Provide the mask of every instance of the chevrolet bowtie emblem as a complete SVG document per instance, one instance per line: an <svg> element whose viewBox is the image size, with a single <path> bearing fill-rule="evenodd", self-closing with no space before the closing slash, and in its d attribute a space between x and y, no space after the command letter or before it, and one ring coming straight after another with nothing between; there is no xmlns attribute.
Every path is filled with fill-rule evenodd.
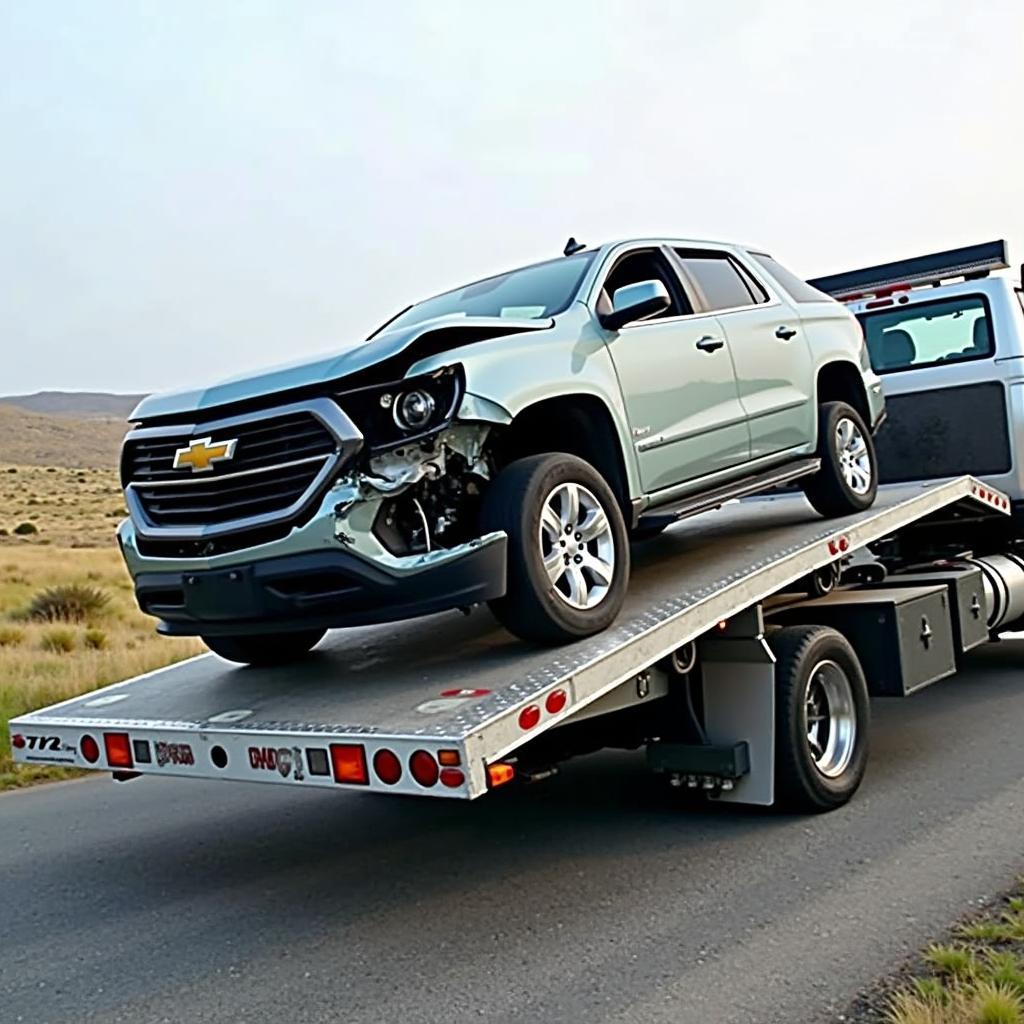
<svg viewBox="0 0 1024 1024"><path fill-rule="evenodd" d="M234 455L237 439L232 439L221 442L215 442L209 437L190 440L188 446L176 450L173 463L173 469L182 469L189 468L193 473L213 470L213 462L231 460Z"/></svg>

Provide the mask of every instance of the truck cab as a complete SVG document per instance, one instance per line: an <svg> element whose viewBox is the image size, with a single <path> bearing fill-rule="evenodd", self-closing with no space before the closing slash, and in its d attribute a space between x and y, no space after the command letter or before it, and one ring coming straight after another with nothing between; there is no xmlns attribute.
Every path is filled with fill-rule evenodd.
<svg viewBox="0 0 1024 1024"><path fill-rule="evenodd" d="M816 279L809 283L845 303L862 325L872 366L883 382L888 418L876 437L882 483L945 478L969 472L1010 496L1018 529L1024 521L1024 310L1020 280L1009 276L1005 241L995 241Z"/></svg>

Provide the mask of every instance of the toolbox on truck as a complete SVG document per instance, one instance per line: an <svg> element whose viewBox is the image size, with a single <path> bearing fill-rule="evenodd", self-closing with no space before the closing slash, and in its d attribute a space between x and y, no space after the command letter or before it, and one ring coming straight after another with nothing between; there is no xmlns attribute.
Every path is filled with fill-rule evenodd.
<svg viewBox="0 0 1024 1024"><path fill-rule="evenodd" d="M945 585L840 590L820 598L790 606L774 614L773 620L780 623L797 622L827 625L839 628L857 652L871 693L878 696L905 696L956 672L956 663L948 591Z"/></svg>
<svg viewBox="0 0 1024 1024"><path fill-rule="evenodd" d="M989 638L983 573L979 568L969 565L947 565L932 569L896 574L888 577L881 586L888 588L909 586L946 585L948 592L952 614L953 637L958 656L986 642Z"/></svg>

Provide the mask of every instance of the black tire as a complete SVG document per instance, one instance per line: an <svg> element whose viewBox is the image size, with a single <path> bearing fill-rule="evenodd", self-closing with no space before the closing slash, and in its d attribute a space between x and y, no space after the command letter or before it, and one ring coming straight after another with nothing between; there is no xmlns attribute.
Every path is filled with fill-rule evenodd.
<svg viewBox="0 0 1024 1024"><path fill-rule="evenodd" d="M530 456L511 463L500 472L484 496L481 517L484 531L503 530L508 534L508 575L506 595L489 603L494 615L510 631L520 638L544 644L559 644L599 633L612 623L621 608L628 582L630 559L627 532L619 504L607 483L590 464L565 452ZM614 557L610 583L592 608L571 607L562 590L564 578L552 582L545 567L541 536L541 516L548 499L561 484L581 484L600 505L611 531L603 543L610 541ZM591 553L596 541L580 546L575 535L567 541L585 555ZM571 572L585 575L588 581L596 579L586 567Z"/></svg>
<svg viewBox="0 0 1024 1024"><path fill-rule="evenodd" d="M867 685L858 658L847 640L835 630L825 626L801 625L781 629L769 637L769 644L776 657L776 708L775 803L778 808L802 812L818 813L838 808L850 799L861 783L868 759L870 713ZM822 764L833 769L835 774L827 774L817 763L809 737L808 712L809 681L816 670L819 689L825 671L831 673L837 668L848 683L848 710L853 715L854 729L846 746L847 756L833 762L821 757ZM836 728L834 723L826 723L826 729ZM829 751L826 731L825 754ZM820 728L816 740L822 742ZM832 675L832 686L839 677ZM843 749L837 742L835 752Z"/></svg>
<svg viewBox="0 0 1024 1024"><path fill-rule="evenodd" d="M280 633L268 633L256 635L205 636L201 639L212 652L229 661L256 666L280 665L297 660L309 653L326 633L325 629Z"/></svg>
<svg viewBox="0 0 1024 1024"><path fill-rule="evenodd" d="M822 515L828 518L851 514L869 508L875 500L878 483L878 463L872 436L860 415L853 407L843 402L829 402L821 405L819 411L817 456L822 460L820 471L805 480L803 488L809 503ZM844 476L843 467L844 454L840 449L837 432L843 420L851 421L864 442L870 470L870 482L864 491L857 491Z"/></svg>

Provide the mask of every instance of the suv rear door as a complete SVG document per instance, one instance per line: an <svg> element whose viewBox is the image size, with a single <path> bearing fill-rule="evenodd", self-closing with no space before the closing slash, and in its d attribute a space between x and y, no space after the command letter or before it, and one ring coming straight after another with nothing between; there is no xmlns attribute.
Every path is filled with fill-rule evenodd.
<svg viewBox="0 0 1024 1024"><path fill-rule="evenodd" d="M810 347L795 307L761 280L752 269L727 250L678 248L674 251L691 286L705 306L724 326L736 373L740 399L748 417L751 437L751 459L766 457L812 443L816 435L816 411L814 407L814 375Z"/></svg>

